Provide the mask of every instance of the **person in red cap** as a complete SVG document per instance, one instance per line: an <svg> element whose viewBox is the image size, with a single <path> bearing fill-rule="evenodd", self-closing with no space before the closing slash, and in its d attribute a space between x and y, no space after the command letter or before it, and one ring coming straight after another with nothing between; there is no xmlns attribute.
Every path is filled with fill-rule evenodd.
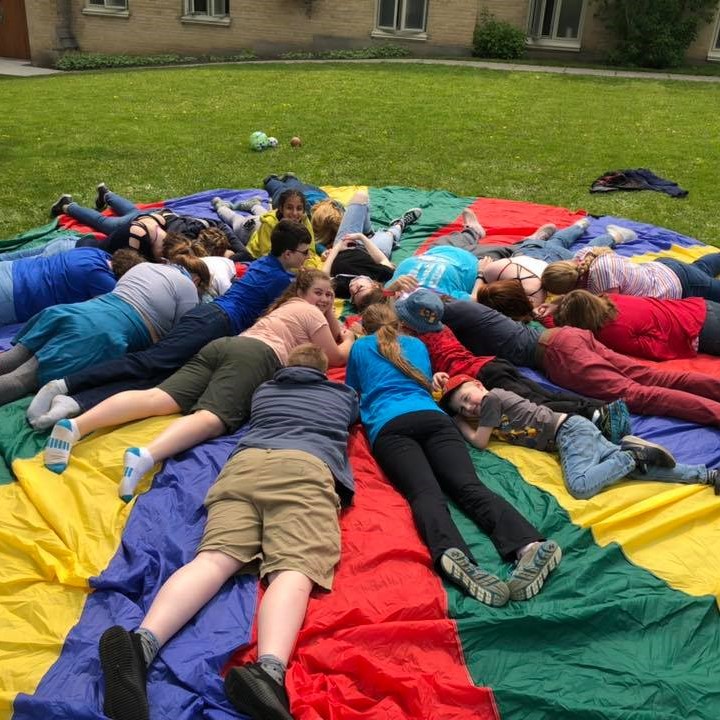
<svg viewBox="0 0 720 720"><path fill-rule="evenodd" d="M430 551L433 564L445 577L476 599L491 606L501 606L511 600L528 600L539 592L550 572L556 568L563 556L557 542L547 540L507 501L489 490L478 478L466 445L454 423L436 404L431 394L431 370L428 352L420 339L400 334L401 323L390 305L379 303L368 307L362 315L363 328L370 336L356 340L347 364L346 383L360 393L360 413L374 456L390 481L408 500L419 532ZM449 514L445 493L487 534L504 560L517 562L506 582L480 568Z"/></svg>
<svg viewBox="0 0 720 720"><path fill-rule="evenodd" d="M453 416L464 438L475 447L485 449L491 437L516 445L551 452L558 451L566 488L576 499L588 499L607 487L626 479L709 485L720 495L720 471L701 465L677 464L671 453L662 446L631 435L624 437L618 446L605 439L595 425L581 416L558 413L524 399L514 393L498 388L489 391L475 378L462 374L451 377L439 372L434 379L438 386L444 385L440 406Z"/></svg>

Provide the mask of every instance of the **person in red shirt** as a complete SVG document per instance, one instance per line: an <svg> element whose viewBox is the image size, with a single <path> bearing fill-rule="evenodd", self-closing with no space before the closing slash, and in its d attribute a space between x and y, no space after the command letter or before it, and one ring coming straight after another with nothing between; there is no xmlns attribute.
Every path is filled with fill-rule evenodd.
<svg viewBox="0 0 720 720"><path fill-rule="evenodd" d="M493 356L476 356L463 346L451 330L440 322L443 312L443 302L437 294L425 289L420 289L395 303L396 314L407 328L413 331L427 347L434 372L443 373L449 376L466 375L476 378L488 389L499 388L510 391L538 405L543 405L558 413L577 414L591 420L608 439L619 438L619 433L629 433L629 412L625 403L619 400L606 404L602 401L585 398L574 394L548 390L522 375L509 361Z"/></svg>
<svg viewBox="0 0 720 720"><path fill-rule="evenodd" d="M591 331L599 341L611 349L624 354L657 361L695 357L699 352L720 356L720 304L700 298L689 298L678 300L628 296L612 293L596 296L584 290L575 290L560 298L553 314L556 325L569 325Z"/></svg>

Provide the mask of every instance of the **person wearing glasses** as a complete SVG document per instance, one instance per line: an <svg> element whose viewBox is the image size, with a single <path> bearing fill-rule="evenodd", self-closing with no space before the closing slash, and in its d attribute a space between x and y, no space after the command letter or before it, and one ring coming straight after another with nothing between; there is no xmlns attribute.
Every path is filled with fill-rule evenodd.
<svg viewBox="0 0 720 720"><path fill-rule="evenodd" d="M81 373L71 374L46 384L37 394L27 411L28 422L36 429L49 429L60 419L72 417L91 408L116 393L127 390L140 390L157 386L212 340L230 335L238 335L250 327L267 307L280 296L295 277L291 272L301 267L309 253L311 238L306 228L290 220L281 220L273 230L270 254L253 262L241 280L232 284L229 290L211 303L203 304L188 313L162 340L143 351L128 354L114 360L88 367Z"/></svg>

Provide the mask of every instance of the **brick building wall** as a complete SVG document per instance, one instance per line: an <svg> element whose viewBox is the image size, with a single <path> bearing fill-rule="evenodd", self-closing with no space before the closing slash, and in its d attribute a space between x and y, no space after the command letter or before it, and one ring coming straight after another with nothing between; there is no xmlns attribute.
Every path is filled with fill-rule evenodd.
<svg viewBox="0 0 720 720"><path fill-rule="evenodd" d="M128 15L86 13L86 0L70 0L72 11L72 29L79 48L84 51L135 54L173 52L192 54L224 54L250 49L260 56L274 56L287 51L361 47L388 42L406 47L415 54L469 54L478 5L477 0L429 0L426 32L423 36L382 34L376 30L377 0L313 0L309 14L305 0L230 0L230 21L229 25L182 22L183 0L129 0ZM53 31L57 15L55 0L27 0L33 60L47 57L59 48Z"/></svg>
<svg viewBox="0 0 720 720"><path fill-rule="evenodd" d="M72 36L81 51L136 54L172 52L194 55L231 53L250 48L260 57L272 57L284 52L360 47L386 43L404 46L416 55L468 55L471 49L472 35L478 15L484 8L497 17L523 29L527 28L530 0L429 0L426 33L413 35L385 34L376 29L378 0L265 0L230 0L230 22L226 25L182 22L183 0L129 0L129 11L126 15L88 14L85 0L25 0L32 58L38 64L49 64L59 49L68 48L67 33L58 32L58 19L65 5L71 24ZM589 0L581 32L581 47L572 51L533 47L529 54L555 58L560 64L566 58L598 59L613 45L611 35L595 16L593 0ZM705 61L716 30L715 22L702 27L699 37L687 53L690 61Z"/></svg>

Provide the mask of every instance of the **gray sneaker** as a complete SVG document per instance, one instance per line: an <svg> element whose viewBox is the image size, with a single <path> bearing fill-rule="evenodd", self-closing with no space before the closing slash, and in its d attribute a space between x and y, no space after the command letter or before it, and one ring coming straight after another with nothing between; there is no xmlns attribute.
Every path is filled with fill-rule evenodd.
<svg viewBox="0 0 720 720"><path fill-rule="evenodd" d="M482 570L476 565L460 550L456 548L452 548L445 551L441 557L441 568L445 577L465 591L470 596L488 605L495 607L500 607L507 604L510 594L507 584L495 576Z"/></svg>
<svg viewBox="0 0 720 720"><path fill-rule="evenodd" d="M612 236L616 244L619 244L633 241L637 238L637 234L631 229L611 224L606 227L606 232Z"/></svg>
<svg viewBox="0 0 720 720"><path fill-rule="evenodd" d="M527 600L538 594L542 588L547 577L559 564L562 558L562 551L558 544L550 539L536 545L519 558L507 582L510 593L510 600Z"/></svg>
<svg viewBox="0 0 720 720"><path fill-rule="evenodd" d="M621 450L629 452L635 460L637 470L643 474L647 473L649 466L655 466L669 468L675 467L676 461L673 455L667 449L660 445L632 435L627 435L620 441L620 446Z"/></svg>
<svg viewBox="0 0 720 720"><path fill-rule="evenodd" d="M527 240L546 241L557 232L557 226L551 223L546 223L535 230L531 235L526 238Z"/></svg>
<svg viewBox="0 0 720 720"><path fill-rule="evenodd" d="M251 213L253 208L257 205L263 205L262 198L258 197L252 197L252 198L234 203L228 205L234 210L238 210L244 212Z"/></svg>

